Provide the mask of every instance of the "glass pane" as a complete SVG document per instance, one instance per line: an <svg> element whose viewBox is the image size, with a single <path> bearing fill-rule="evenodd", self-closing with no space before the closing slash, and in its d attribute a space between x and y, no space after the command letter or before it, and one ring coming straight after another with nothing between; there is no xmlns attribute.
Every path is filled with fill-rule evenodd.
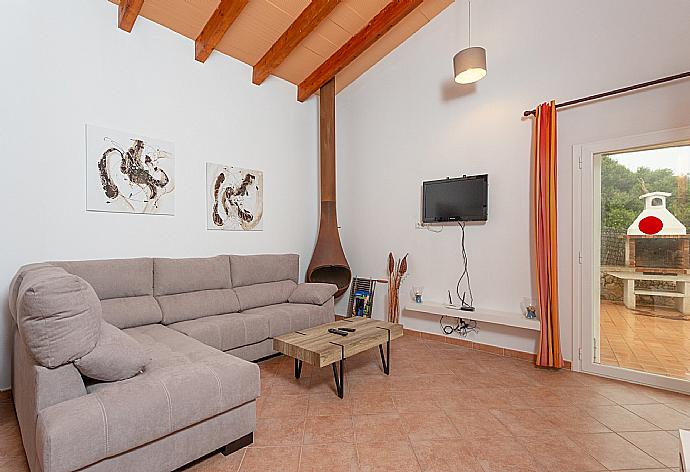
<svg viewBox="0 0 690 472"><path fill-rule="evenodd" d="M690 145L614 153L600 156L601 207L600 232L600 306L597 346L595 361L604 365L615 366L690 380L690 236L686 233L690 224Z"/></svg>

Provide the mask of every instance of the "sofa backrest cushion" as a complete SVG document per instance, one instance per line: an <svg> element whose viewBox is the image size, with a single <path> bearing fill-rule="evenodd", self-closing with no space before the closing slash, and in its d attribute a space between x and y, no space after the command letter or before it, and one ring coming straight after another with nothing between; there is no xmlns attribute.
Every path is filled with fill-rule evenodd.
<svg viewBox="0 0 690 472"><path fill-rule="evenodd" d="M135 258L133 259L121 259L78 261L62 261L52 263L86 280L94 289L102 303L103 319L118 328L122 329L162 322L162 313L153 295L153 273L154 261L150 258Z"/></svg>
<svg viewBox="0 0 690 472"><path fill-rule="evenodd" d="M163 317L159 305L153 296L141 296L137 297L130 297L101 300L103 319L114 326L120 329L125 329L150 324L160 323Z"/></svg>
<svg viewBox="0 0 690 472"><path fill-rule="evenodd" d="M287 302L297 285L293 280L284 280L276 282L261 283L234 288L239 300L240 307L243 311L253 308L283 303Z"/></svg>
<svg viewBox="0 0 690 472"><path fill-rule="evenodd" d="M232 313L240 311L240 304L234 289L218 289L216 290L208 290L161 296L157 298L163 314L163 324L169 324L210 316Z"/></svg>
<svg viewBox="0 0 690 472"><path fill-rule="evenodd" d="M148 258L130 259L95 260L83 261L59 261L52 264L62 267L68 272L84 279L91 285L101 301L107 299L153 295L153 260Z"/></svg>
<svg viewBox="0 0 690 472"><path fill-rule="evenodd" d="M240 311L239 302L235 293L232 289L229 260L229 256L216 256L205 258L164 259L154 259L154 292L162 313L162 323L168 324L210 316Z"/></svg>
<svg viewBox="0 0 690 472"><path fill-rule="evenodd" d="M17 311L17 323L19 332L33 358L42 366L52 368L71 362L89 353L95 347L100 335L100 325L102 317L101 304L93 288L83 279L58 268L50 270L33 270L26 273L18 290Z"/></svg>
<svg viewBox="0 0 690 472"><path fill-rule="evenodd" d="M266 255L230 255L230 266L232 274L232 279L233 287L239 287L257 284L287 280L291 280L297 283L299 276L299 255L295 254L270 254Z"/></svg>
<svg viewBox="0 0 690 472"><path fill-rule="evenodd" d="M206 258L195 258L173 259L160 258L154 259L154 296L159 296L208 290L232 288L230 277L230 269L228 256L217 256Z"/></svg>

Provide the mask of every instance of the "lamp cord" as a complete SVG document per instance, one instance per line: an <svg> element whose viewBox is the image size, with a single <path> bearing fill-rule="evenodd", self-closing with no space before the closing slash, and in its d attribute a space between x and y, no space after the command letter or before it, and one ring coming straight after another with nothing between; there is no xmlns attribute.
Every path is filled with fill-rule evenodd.
<svg viewBox="0 0 690 472"><path fill-rule="evenodd" d="M471 47L471 0L468 0L468 48Z"/></svg>

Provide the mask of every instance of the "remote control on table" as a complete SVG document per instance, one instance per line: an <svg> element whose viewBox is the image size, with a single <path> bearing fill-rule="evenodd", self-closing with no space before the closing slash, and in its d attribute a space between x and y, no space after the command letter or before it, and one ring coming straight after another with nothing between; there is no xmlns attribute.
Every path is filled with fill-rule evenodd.
<svg viewBox="0 0 690 472"><path fill-rule="evenodd" d="M328 330L328 332L333 334L337 334L341 336L347 336L348 333L344 331L339 330L339 329L332 328Z"/></svg>
<svg viewBox="0 0 690 472"><path fill-rule="evenodd" d="M339 327L341 328L336 328L342 331L351 332L355 332L356 330L355 328L343 327Z"/></svg>

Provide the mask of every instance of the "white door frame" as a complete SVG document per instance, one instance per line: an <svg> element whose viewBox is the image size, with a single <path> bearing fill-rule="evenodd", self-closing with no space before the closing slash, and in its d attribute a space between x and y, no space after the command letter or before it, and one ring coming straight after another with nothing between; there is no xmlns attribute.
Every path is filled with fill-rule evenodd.
<svg viewBox="0 0 690 472"><path fill-rule="evenodd" d="M573 146L573 201L573 251L572 255L573 267L573 353L572 370L659 387L686 393L690 393L690 381L670 378L662 375L641 372L628 369L597 364L593 362L593 336L591 324L583 324L583 320L591 320L594 308L594 303L598 303L591 294L598 291L600 281L598 276L594 280L592 267L596 258L595 229L599 215L594 215L595 193L594 159L595 155L621 150L690 140L690 126L618 138Z"/></svg>

